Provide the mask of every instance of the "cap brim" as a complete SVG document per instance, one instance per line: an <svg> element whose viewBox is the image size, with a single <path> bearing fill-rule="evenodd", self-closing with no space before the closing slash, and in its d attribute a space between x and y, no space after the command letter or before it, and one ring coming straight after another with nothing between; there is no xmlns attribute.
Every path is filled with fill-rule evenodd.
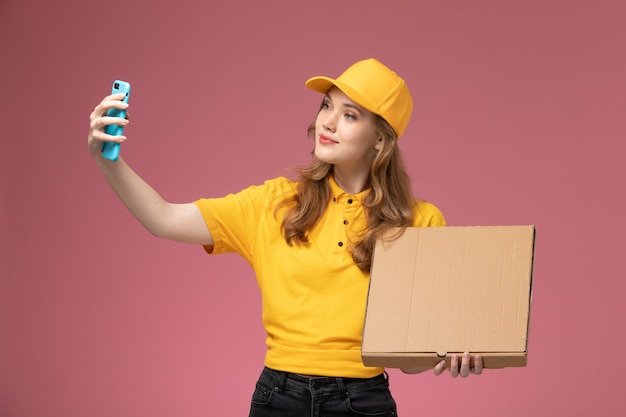
<svg viewBox="0 0 626 417"><path fill-rule="evenodd" d="M309 79L305 83L307 87L322 94L326 94L334 85L338 88L358 105L375 114L378 114L374 106L371 104L355 90L347 85L337 80L323 76L317 76Z"/></svg>
<svg viewBox="0 0 626 417"><path fill-rule="evenodd" d="M306 86L311 89L320 93L326 94L335 84L336 80L332 79L328 77L320 76L310 78L306 82Z"/></svg>

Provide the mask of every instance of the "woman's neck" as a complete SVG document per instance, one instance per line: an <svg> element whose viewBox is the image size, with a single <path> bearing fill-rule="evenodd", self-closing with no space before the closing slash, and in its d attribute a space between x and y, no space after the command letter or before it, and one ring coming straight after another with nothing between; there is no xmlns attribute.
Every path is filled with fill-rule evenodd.
<svg viewBox="0 0 626 417"><path fill-rule="evenodd" d="M349 194L353 195L361 192L365 187L368 181L369 176L369 172L348 172L344 169L338 169L335 165L334 170L334 177L335 181L340 188Z"/></svg>

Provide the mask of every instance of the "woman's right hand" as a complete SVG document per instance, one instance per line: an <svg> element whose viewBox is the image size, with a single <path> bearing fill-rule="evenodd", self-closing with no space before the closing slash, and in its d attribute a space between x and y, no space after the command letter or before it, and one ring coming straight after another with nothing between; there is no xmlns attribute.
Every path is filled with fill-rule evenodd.
<svg viewBox="0 0 626 417"><path fill-rule="evenodd" d="M107 96L96 106L90 116L90 124L88 138L88 149L91 155L96 157L101 153L103 142L123 143L127 138L124 136L113 136L109 135L104 132L104 126L113 124L124 126L129 124L128 115L126 119L115 117L110 117L106 116L107 111L113 108L123 110L128 108L128 104L123 102L124 92Z"/></svg>

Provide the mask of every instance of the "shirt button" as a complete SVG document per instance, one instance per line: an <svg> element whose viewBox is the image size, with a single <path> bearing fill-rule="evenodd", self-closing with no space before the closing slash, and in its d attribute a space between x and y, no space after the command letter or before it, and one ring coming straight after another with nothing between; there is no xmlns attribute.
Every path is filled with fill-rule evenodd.
<svg viewBox="0 0 626 417"><path fill-rule="evenodd" d="M338 242L338 246L341 247L343 246L343 242L339 241L341 242Z"/></svg>
<svg viewBox="0 0 626 417"><path fill-rule="evenodd" d="M353 200L351 199L349 199L347 200L348 204L352 204L353 202Z"/></svg>
<svg viewBox="0 0 626 417"><path fill-rule="evenodd" d="M348 223L348 220L344 220L343 223L344 225L348 225L349 221Z"/></svg>

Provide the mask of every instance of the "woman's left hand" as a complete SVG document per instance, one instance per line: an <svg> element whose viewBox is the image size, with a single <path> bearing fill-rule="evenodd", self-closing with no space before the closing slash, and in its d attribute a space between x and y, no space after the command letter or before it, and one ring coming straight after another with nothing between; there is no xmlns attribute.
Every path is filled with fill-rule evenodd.
<svg viewBox="0 0 626 417"><path fill-rule="evenodd" d="M475 355L473 358L473 368L472 365L472 356L469 352L465 352L463 355L455 354L451 357L450 375L455 378L459 376L466 377L471 374L480 375L483 370L483 359L481 355ZM445 372L446 368L446 361L442 359L433 369L434 374L438 376ZM402 368L401 371L407 374L412 374L421 373L429 370L430 368L413 367L411 368Z"/></svg>
<svg viewBox="0 0 626 417"><path fill-rule="evenodd" d="M475 355L473 358L473 367L472 364L472 357L469 352L465 352L463 355L453 354L451 358L451 364L449 370L452 377L460 376L464 378L471 374L480 375L483 370L483 359L481 355ZM446 368L446 364L445 360L441 360L434 368L434 374L438 376L445 372Z"/></svg>

